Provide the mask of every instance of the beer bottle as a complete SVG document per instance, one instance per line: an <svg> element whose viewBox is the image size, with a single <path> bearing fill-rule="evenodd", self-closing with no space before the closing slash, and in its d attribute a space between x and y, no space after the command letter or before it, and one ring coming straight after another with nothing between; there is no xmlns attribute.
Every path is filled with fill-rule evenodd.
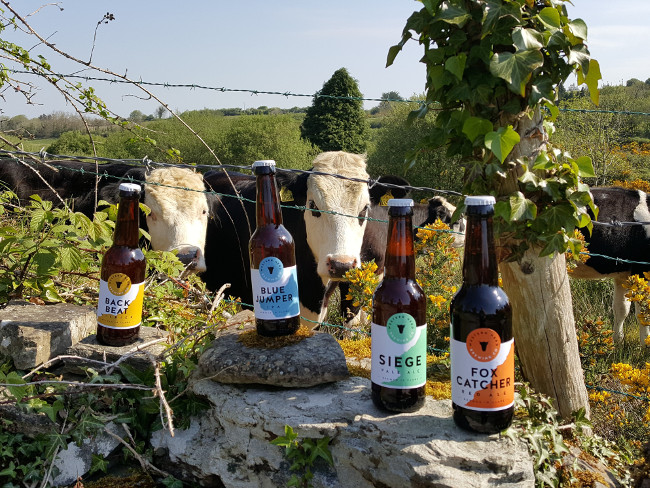
<svg viewBox="0 0 650 488"><path fill-rule="evenodd" d="M451 375L453 418L457 425L465 429L483 433L496 433L508 427L512 421L514 409L514 347L511 306L505 292L498 286L498 265L496 257L493 233L494 196L469 196L465 199L467 219L465 246L462 272L463 284L450 303L451 328L450 341Z"/></svg>
<svg viewBox="0 0 650 488"><path fill-rule="evenodd" d="M371 393L374 404L382 409L398 412L411 412L421 408L425 399L426 369L426 297L415 279L415 259L412 223L413 199L390 199L388 203L389 222L385 259L384 278L373 294L371 333Z"/></svg>
<svg viewBox="0 0 650 488"><path fill-rule="evenodd" d="M250 239L249 243L254 310L257 333L263 336L275 336L295 334L300 325L300 311L294 241L292 236L283 225L282 216L275 175L275 161L271 160L255 161L252 166L253 172L256 176L256 228Z"/></svg>
<svg viewBox="0 0 650 488"><path fill-rule="evenodd" d="M132 343L138 338L142 315L146 261L143 253L139 247L139 200L141 188L138 184L128 183L120 183L119 188L120 199L112 246L106 251L101 264L99 299L97 313L97 340L102 344L112 346L120 346Z"/></svg>

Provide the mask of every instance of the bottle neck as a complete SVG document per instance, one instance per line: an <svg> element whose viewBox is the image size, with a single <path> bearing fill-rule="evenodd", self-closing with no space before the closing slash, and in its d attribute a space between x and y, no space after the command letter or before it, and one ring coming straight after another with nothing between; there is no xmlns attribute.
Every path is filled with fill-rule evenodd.
<svg viewBox="0 0 650 488"><path fill-rule="evenodd" d="M498 286L498 265L496 256L493 232L493 208L489 206L479 206L475 207L468 207L463 266L463 284L470 285L483 285Z"/></svg>
<svg viewBox="0 0 650 488"><path fill-rule="evenodd" d="M123 195L120 199L116 224L114 234L114 245L123 246L134 248L138 247L139 237L139 196L134 196L124 197Z"/></svg>
<svg viewBox="0 0 650 488"><path fill-rule="evenodd" d="M282 216L274 172L266 171L266 168L259 168L263 171L256 172L256 193L257 197L256 204L256 223L257 227L268 225L282 225Z"/></svg>
<svg viewBox="0 0 650 488"><path fill-rule="evenodd" d="M413 237L412 218L412 207L389 207L389 218L387 244L385 256L385 267L384 274L386 278L396 278L415 279L415 257Z"/></svg>

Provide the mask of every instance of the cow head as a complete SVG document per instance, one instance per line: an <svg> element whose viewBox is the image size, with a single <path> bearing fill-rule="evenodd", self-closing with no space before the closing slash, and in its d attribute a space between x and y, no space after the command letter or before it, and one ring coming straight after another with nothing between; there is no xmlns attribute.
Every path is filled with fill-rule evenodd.
<svg viewBox="0 0 650 488"><path fill-rule="evenodd" d="M421 227L433 223L437 220L449 225L451 230L455 232L453 233L454 240L453 247L461 247L464 245L465 237L465 218L462 217L452 225L452 216L456 209L456 207L444 198L435 196L428 200L428 215L426 221L420 224Z"/></svg>
<svg viewBox="0 0 650 488"><path fill-rule="evenodd" d="M308 243L317 263L317 271L324 284L331 280L340 280L347 271L360 265L360 253L366 221L355 217L367 217L370 201L368 186L366 182L312 174L307 178L307 194L306 205L308 209L304 215ZM320 153L313 162L314 171L341 175L347 177L368 180L369 176L366 172L365 156L340 151Z"/></svg>
<svg viewBox="0 0 650 488"><path fill-rule="evenodd" d="M152 170L146 179L145 203L152 211L147 217L147 224L153 250L177 250L179 259L194 272L199 273L206 270L204 251L209 213L208 201L202 175L189 169L171 167Z"/></svg>

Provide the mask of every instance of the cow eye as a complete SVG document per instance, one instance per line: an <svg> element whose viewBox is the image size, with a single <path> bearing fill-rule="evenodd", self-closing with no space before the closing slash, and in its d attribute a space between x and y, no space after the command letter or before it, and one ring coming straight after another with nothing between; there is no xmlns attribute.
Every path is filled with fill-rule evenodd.
<svg viewBox="0 0 650 488"><path fill-rule="evenodd" d="M309 203L309 209L313 212L309 212L315 217L321 217L321 213L318 210L318 208L313 200L310 200Z"/></svg>
<svg viewBox="0 0 650 488"><path fill-rule="evenodd" d="M360 226L362 226L365 222L367 220L365 220L368 215L369 206L367 204L359 214L359 219L358 221Z"/></svg>

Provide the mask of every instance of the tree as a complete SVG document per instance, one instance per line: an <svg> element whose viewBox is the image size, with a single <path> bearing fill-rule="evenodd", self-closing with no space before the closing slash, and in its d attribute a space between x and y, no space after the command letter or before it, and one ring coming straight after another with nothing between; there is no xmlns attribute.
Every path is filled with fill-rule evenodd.
<svg viewBox="0 0 650 488"><path fill-rule="evenodd" d="M367 144L368 124L362 106L361 94L356 81L350 76L344 67L335 72L315 96L312 104L307 110L305 118L301 126L301 135L323 151L332 151L341 150L356 153L366 152Z"/></svg>
<svg viewBox="0 0 650 488"><path fill-rule="evenodd" d="M394 105L382 118L382 126L377 132L374 147L368 154L368 172L374 177L391 174L403 176L414 186L431 187L448 190L460 191L462 183L462 169L458 163L458 157L451 159L446 156L444 149L435 149L425 152L420 152L415 160L414 152L419 142L429 134L435 125L435 113L430 113L425 117L416 120L411 124L407 125L406 121L410 112L419 106L417 102L401 102Z"/></svg>
<svg viewBox="0 0 650 488"><path fill-rule="evenodd" d="M587 27L583 20L569 20L564 0L430 0L407 20L400 42L388 51L388 66L413 34L424 49L423 63L427 66L426 101L410 118L424 117L431 106L439 111L435 127L420 145L420 152L435 147L447 147L447 154L461 156L464 168L464 193L469 194L491 194L497 197L495 212L495 231L499 237L500 265L504 287L512 302L515 339L524 375L536 389L553 397L561 415L566 417L581 408L590 411L579 357L564 253L568 248L577 256L580 247L573 235L575 229L592 226L588 210L595 210L591 193L579 177L594 176L589 157L573 159L570 155L550 150L546 128L558 114L555 102L558 85L576 71L579 84L586 84L594 103L598 101L597 83L600 78L598 62L591 59L586 45ZM545 122L543 107L550 115Z"/></svg>

